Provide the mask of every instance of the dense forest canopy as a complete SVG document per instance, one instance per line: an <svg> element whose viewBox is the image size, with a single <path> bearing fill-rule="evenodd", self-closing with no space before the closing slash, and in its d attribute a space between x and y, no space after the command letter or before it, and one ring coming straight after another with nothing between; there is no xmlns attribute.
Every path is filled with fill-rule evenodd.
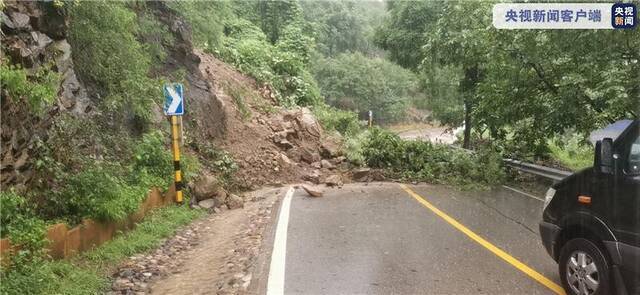
<svg viewBox="0 0 640 295"><path fill-rule="evenodd" d="M636 30L497 30L491 26L491 1L398 1L389 6L388 17L376 33L376 43L386 50L390 59L423 75L430 100L437 102L440 98L433 96L435 89L447 88L447 81L437 81L433 74L445 70L453 76L457 76L458 88L457 99L464 107L467 130L473 129L481 135L485 130L491 138L500 141L508 140L517 145L522 152L544 153L547 139L570 128L580 133L587 133L595 128L619 119L637 117L640 100L640 33ZM444 112L445 119L451 116L448 112Z"/></svg>

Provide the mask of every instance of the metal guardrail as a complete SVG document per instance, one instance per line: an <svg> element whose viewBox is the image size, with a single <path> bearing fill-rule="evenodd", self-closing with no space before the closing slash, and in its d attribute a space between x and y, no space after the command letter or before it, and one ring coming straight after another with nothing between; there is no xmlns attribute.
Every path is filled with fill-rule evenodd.
<svg viewBox="0 0 640 295"><path fill-rule="evenodd" d="M538 165L524 162L517 160L505 158L503 161L505 165L517 170L528 173L543 177L555 181L559 181L573 173L570 172L552 168Z"/></svg>
<svg viewBox="0 0 640 295"><path fill-rule="evenodd" d="M534 164L508 158L503 158L503 163L507 166L520 171L549 179L555 182L559 181L574 173L571 172ZM447 145L451 148L461 150L468 153L475 153L475 151L457 146L453 145Z"/></svg>

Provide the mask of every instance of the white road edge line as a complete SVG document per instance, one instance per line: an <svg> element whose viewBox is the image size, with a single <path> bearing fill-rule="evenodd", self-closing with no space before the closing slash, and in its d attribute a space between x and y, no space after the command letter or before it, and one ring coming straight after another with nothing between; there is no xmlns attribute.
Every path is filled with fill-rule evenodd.
<svg viewBox="0 0 640 295"><path fill-rule="evenodd" d="M294 189L293 187L289 187L283 200L280 210L274 241L273 249L269 271L267 289L267 295L280 295L284 294L285 265L286 261L286 249L288 225L289 221L290 206Z"/></svg>
<svg viewBox="0 0 640 295"><path fill-rule="evenodd" d="M544 199L542 199L533 195L527 193L517 189L504 185L501 186L503 187L510 190L521 194L531 198L535 199L539 201L544 202Z"/></svg>

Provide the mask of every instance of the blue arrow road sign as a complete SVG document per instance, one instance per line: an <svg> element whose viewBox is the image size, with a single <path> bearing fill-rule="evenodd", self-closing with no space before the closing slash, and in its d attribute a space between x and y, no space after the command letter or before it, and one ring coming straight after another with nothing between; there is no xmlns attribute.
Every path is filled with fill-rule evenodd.
<svg viewBox="0 0 640 295"><path fill-rule="evenodd" d="M172 115L176 115L180 116L184 114L184 106L183 85L179 83L174 83L170 84L165 84L163 88L165 97L164 110L165 115L171 116Z"/></svg>

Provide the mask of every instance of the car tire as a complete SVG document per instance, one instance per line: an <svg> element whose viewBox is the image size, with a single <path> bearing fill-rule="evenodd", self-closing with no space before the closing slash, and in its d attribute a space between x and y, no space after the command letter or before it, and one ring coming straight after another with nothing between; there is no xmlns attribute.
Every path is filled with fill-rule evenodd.
<svg viewBox="0 0 640 295"><path fill-rule="evenodd" d="M611 293L611 285L610 264L604 252L596 244L589 240L582 238L576 238L567 242L561 250L559 262L559 271L562 284L567 294L580 295L605 295Z"/></svg>

